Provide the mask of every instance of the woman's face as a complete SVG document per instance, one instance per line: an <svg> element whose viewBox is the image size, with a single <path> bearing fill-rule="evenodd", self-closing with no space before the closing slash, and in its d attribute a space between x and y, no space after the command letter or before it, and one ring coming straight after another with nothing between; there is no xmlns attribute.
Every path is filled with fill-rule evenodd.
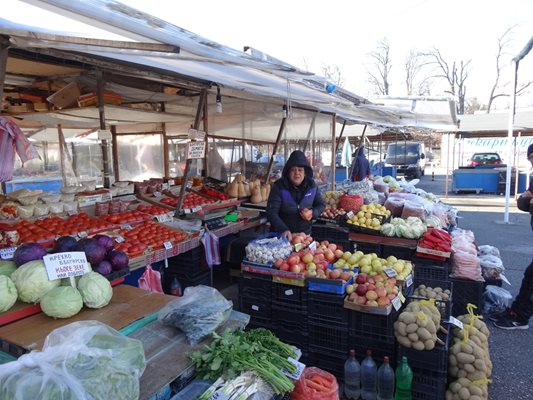
<svg viewBox="0 0 533 400"><path fill-rule="evenodd" d="M298 186L302 183L305 177L305 168L296 166L297 167L294 167L290 168L288 176L289 176L289 179L293 185Z"/></svg>

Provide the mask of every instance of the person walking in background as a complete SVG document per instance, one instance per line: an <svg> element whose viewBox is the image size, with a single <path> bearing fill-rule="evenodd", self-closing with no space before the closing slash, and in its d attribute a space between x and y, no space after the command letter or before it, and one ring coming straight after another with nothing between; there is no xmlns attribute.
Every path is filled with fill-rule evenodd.
<svg viewBox="0 0 533 400"><path fill-rule="evenodd" d="M364 146L360 146L356 152L352 155L355 157L353 164L351 175L351 181L361 181L366 178L370 177L370 165L368 160L365 155L365 151Z"/></svg>
<svg viewBox="0 0 533 400"><path fill-rule="evenodd" d="M519 292L510 308L496 314L489 316L489 319L493 320L496 327L507 330L524 329L529 329L528 323L533 313L533 260L525 271L521 286ZM532 178L527 191L521 194L517 201L517 206L520 210L531 213L531 219L530 223L533 231L533 178ZM528 160L533 164L533 143L528 147L527 154Z"/></svg>

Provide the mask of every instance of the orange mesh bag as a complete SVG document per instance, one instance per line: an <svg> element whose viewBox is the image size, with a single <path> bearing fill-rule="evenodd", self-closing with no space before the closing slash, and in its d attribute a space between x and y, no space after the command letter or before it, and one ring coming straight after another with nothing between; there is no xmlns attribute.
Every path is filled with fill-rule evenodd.
<svg viewBox="0 0 533 400"><path fill-rule="evenodd" d="M316 367L309 367L304 369L303 373L295 383L295 388L290 396L292 400L339 400L338 385L336 378L331 374Z"/></svg>
<svg viewBox="0 0 533 400"><path fill-rule="evenodd" d="M340 197L338 201L338 208L341 208L347 212L351 211L355 213L359 211L364 202L363 196L356 194L352 195L346 194Z"/></svg>

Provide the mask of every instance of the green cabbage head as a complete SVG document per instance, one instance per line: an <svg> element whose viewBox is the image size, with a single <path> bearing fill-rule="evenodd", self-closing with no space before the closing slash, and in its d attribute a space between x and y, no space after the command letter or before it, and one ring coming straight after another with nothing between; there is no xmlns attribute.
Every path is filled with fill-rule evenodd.
<svg viewBox="0 0 533 400"><path fill-rule="evenodd" d="M0 275L4 275L10 277L12 273L16 270L16 265L13 261L1 260L0 261Z"/></svg>
<svg viewBox="0 0 533 400"><path fill-rule="evenodd" d="M15 303L17 299L18 295L16 288L12 280L8 277L4 275L0 275L0 312L4 312L9 310Z"/></svg>
<svg viewBox="0 0 533 400"><path fill-rule="evenodd" d="M96 272L91 271L81 277L77 285L83 299L85 305L90 308L101 308L107 305L110 301L113 294L113 290L111 285L107 278Z"/></svg>
<svg viewBox="0 0 533 400"><path fill-rule="evenodd" d="M38 303L44 295L50 290L60 285L60 280L49 281L44 262L41 260L34 260L21 265L17 270L12 273L11 277L17 289L20 301L30 303Z"/></svg>
<svg viewBox="0 0 533 400"><path fill-rule="evenodd" d="M54 318L68 318L77 314L83 306L83 301L80 292L75 288L71 286L58 286L47 292L42 298L40 304L42 311L47 315Z"/></svg>

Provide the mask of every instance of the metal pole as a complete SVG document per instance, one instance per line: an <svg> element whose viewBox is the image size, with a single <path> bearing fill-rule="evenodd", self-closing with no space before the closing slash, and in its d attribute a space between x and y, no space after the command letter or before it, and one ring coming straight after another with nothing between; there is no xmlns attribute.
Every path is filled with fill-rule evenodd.
<svg viewBox="0 0 533 400"><path fill-rule="evenodd" d="M280 142L283 133L284 133L286 125L287 118L284 113L279 129L276 141L274 145L272 154L276 154L278 146ZM265 182L268 184L273 164L273 157L271 157L269 161L267 172L265 179Z"/></svg>
<svg viewBox="0 0 533 400"><path fill-rule="evenodd" d="M513 136L513 130L515 110L516 100L517 75L518 71L519 61L513 59L512 64L513 68L512 69L513 74L510 97L511 101L509 113L508 126L508 144L506 176L505 202L504 223L509 223L509 212L510 194L511 172L512 146L511 140Z"/></svg>
<svg viewBox="0 0 533 400"><path fill-rule="evenodd" d="M98 106L99 113L100 129L104 130L106 129L105 118L105 109L104 86L104 75L102 71L99 71L98 74L97 84ZM101 142L102 157L103 171L103 183L104 187L109 188L110 186L109 156L108 151L109 145L107 140L103 139Z"/></svg>
<svg viewBox="0 0 533 400"><path fill-rule="evenodd" d="M346 119L343 123L339 137L337 141L336 140L335 149L335 155L337 154L339 146L343 136L344 131L346 124Z"/></svg>
<svg viewBox="0 0 533 400"><path fill-rule="evenodd" d="M330 172L331 182L331 190L334 191L335 189L335 179L336 167L335 163L336 157L336 153L332 151L331 160ZM336 116L334 113L332 116L332 149L334 145L336 138Z"/></svg>
<svg viewBox="0 0 533 400"><path fill-rule="evenodd" d="M447 153L446 166L446 170L445 189L445 197L447 200L448 196L449 178L449 169L450 149L450 139L451 133L448 133Z"/></svg>
<svg viewBox="0 0 533 400"><path fill-rule="evenodd" d="M314 132L316 118L317 116L320 112L318 112L314 114L308 130L307 138L302 151L305 153L306 149L307 149L307 145L309 142L311 138L311 133Z"/></svg>

